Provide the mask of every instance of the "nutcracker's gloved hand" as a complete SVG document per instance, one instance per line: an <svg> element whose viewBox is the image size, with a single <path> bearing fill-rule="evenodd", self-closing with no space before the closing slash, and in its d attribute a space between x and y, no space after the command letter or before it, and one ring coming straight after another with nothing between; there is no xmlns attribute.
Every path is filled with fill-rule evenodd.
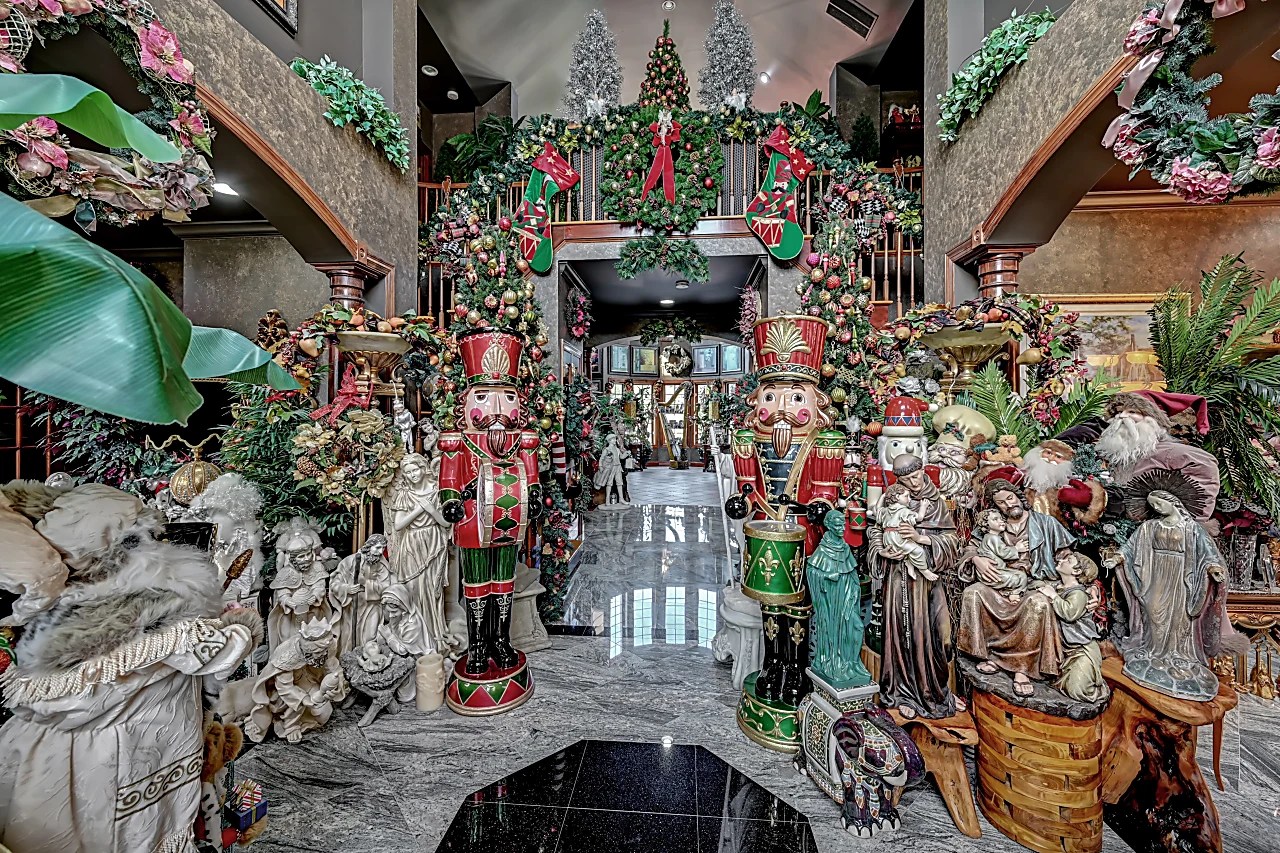
<svg viewBox="0 0 1280 853"><path fill-rule="evenodd" d="M451 524L456 524L462 521L465 516L465 510L463 502L458 500L451 500L444 503L441 508L444 519Z"/></svg>
<svg viewBox="0 0 1280 853"><path fill-rule="evenodd" d="M811 524L819 527L823 525L827 513L831 511L831 506L821 501L814 501L805 506L805 513L806 517Z"/></svg>
<svg viewBox="0 0 1280 853"><path fill-rule="evenodd" d="M727 499L724 507L726 515L730 518L736 520L743 520L749 513L749 503L743 494L734 494ZM744 487L744 493L749 494L750 486Z"/></svg>
<svg viewBox="0 0 1280 853"><path fill-rule="evenodd" d="M531 519L535 520L540 518L545 514L546 508L544 501L544 494L543 485L534 483L529 487L529 510Z"/></svg>

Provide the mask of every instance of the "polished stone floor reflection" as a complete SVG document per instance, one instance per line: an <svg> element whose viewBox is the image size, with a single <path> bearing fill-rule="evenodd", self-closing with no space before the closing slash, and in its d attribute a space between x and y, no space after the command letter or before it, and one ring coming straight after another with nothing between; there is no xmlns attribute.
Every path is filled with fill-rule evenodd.
<svg viewBox="0 0 1280 853"><path fill-rule="evenodd" d="M714 603L728 573L712 474L651 468L634 479L633 494L669 495L676 501L588 515L583 566L574 580L574 620L598 630L595 636L552 636L552 648L529 656L538 687L530 702L510 713L488 718L463 718L443 709L426 716L407 708L364 729L356 727L364 705L336 713L328 725L293 746L276 740L256 747L236 765L239 774L263 782L270 801L269 827L251 848L256 853L331 851L346 853L432 853L481 834L494 840L485 851L598 851L720 853L807 849L791 834L800 821L786 821L789 808L805 819L818 853L858 850L918 853L1014 853L1025 850L982 821L983 838L971 839L958 834L931 782L906 791L902 805L903 829L868 840L855 839L841 829L837 807L791 767L789 758L760 749L741 734L734 717L738 697L727 666L717 665L702 639L714 633ZM1280 706L1247 695L1226 719L1223 755L1224 792L1212 791L1221 817L1225 853L1275 852L1280 832ZM656 790L645 782L656 773L617 753L619 741L640 745L651 761L664 735L673 738L672 762L692 754L693 806L689 804L688 763L682 778ZM1197 755L1210 780L1211 734L1203 728ZM776 803L779 819L754 817L759 802ZM1128 849L1107 829L1103 853ZM700 803L722 798L722 810L704 816ZM725 773L724 794L707 780ZM506 779L506 797L489 791ZM458 815L465 802L473 802L469 818ZM519 775L536 764L540 778ZM679 839L683 847L661 847L669 839Z"/></svg>
<svg viewBox="0 0 1280 853"><path fill-rule="evenodd" d="M438 853L552 853L556 851L644 851L648 853L718 853L723 850L751 850L760 853L813 853L816 849L807 818L702 747L678 744L647 744L587 740L579 742L472 793L460 807L438 849Z"/></svg>

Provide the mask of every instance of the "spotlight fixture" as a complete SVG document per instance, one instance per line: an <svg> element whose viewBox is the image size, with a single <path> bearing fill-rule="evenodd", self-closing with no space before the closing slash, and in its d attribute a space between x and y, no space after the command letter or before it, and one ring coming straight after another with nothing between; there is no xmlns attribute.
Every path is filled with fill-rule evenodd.
<svg viewBox="0 0 1280 853"><path fill-rule="evenodd" d="M667 11L671 11L675 9L676 5L675 0L665 0L662 4L662 8Z"/></svg>
<svg viewBox="0 0 1280 853"><path fill-rule="evenodd" d="M664 748L670 748L674 743L674 738L669 735L664 735L661 739L661 743Z"/></svg>
<svg viewBox="0 0 1280 853"><path fill-rule="evenodd" d="M675 282L675 289L682 290L690 288L690 282L686 279L680 279Z"/></svg>
<svg viewBox="0 0 1280 853"><path fill-rule="evenodd" d="M454 101L458 100L460 96L457 90L453 89L449 89L446 93L446 97L450 100Z"/></svg>
<svg viewBox="0 0 1280 853"><path fill-rule="evenodd" d="M425 76L434 77L439 74L438 68L429 64L421 66L421 71Z"/></svg>
<svg viewBox="0 0 1280 853"><path fill-rule="evenodd" d="M674 299L662 299L658 304L665 306L669 306L674 305Z"/></svg>
<svg viewBox="0 0 1280 853"><path fill-rule="evenodd" d="M770 82L771 78L768 72L761 72L759 76L759 80L761 84L766 84Z"/></svg>
<svg viewBox="0 0 1280 853"><path fill-rule="evenodd" d="M224 182L216 182L213 186L214 191L220 194L234 196L238 196L238 192L228 184Z"/></svg>

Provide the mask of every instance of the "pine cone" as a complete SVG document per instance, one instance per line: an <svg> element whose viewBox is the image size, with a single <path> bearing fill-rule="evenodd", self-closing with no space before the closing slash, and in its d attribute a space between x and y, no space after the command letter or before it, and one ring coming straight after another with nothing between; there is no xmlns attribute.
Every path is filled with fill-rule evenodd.
<svg viewBox="0 0 1280 853"><path fill-rule="evenodd" d="M304 457L299 460L297 465L298 471L308 478L314 478L318 476L322 473L321 469L309 458Z"/></svg>

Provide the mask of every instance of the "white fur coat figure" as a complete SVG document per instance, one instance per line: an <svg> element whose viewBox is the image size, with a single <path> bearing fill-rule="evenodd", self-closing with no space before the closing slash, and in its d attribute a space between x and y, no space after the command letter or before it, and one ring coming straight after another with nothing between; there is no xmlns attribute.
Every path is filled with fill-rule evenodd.
<svg viewBox="0 0 1280 853"><path fill-rule="evenodd" d="M0 545L4 558L0 563L0 589L19 596L12 605L10 615L0 620L0 626L22 626L35 615L49 608L65 587L68 571L58 552L49 541L35 531L32 520L20 511L33 499L51 502L57 493L41 484L28 484L16 480L0 491ZM13 501L7 496L9 492L13 493Z"/></svg>
<svg viewBox="0 0 1280 853"><path fill-rule="evenodd" d="M15 717L0 730L0 843L20 853L125 853L190 850L200 795L203 747L201 694L202 676L225 679L252 649L251 629L219 620L221 589L207 556L193 549L155 541L161 523L133 497L101 486L85 486L59 496L37 526L73 564L72 583L50 609L32 619L16 649L17 663L0 680Z"/></svg>
<svg viewBox="0 0 1280 853"><path fill-rule="evenodd" d="M302 624L300 632L273 649L267 665L257 679L252 692L254 707L244 727L245 736L256 742L262 742L269 727L290 743L298 743L305 732L324 726L333 713L333 703L346 697L347 686L336 655L332 622L324 618L314 618Z"/></svg>
<svg viewBox="0 0 1280 853"><path fill-rule="evenodd" d="M267 620L268 643L272 654L282 644L298 633L303 622L314 619L327 619L332 615L327 590L328 574L320 558L321 540L313 526L300 516L277 526L274 532L277 536L276 551L277 555L276 576L272 582L273 604Z"/></svg>
<svg viewBox="0 0 1280 853"><path fill-rule="evenodd" d="M212 555L224 587L224 600L247 602L255 598L261 586L260 574L264 561L262 550L262 527L258 517L263 503L262 494L256 486L237 473L227 473L216 478L191 503L191 514L215 524L217 530ZM227 576L229 569L237 576L228 581Z"/></svg>

